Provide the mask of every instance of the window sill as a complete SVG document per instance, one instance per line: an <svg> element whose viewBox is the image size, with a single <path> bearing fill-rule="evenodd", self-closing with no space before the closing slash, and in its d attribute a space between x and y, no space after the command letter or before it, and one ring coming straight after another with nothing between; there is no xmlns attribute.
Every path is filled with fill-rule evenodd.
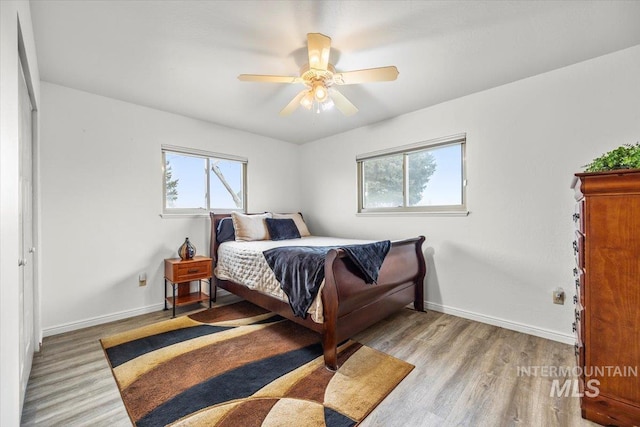
<svg viewBox="0 0 640 427"><path fill-rule="evenodd" d="M191 218L209 218L209 215L210 216L208 212L204 213L163 213L159 214L160 217L164 219L170 219Z"/></svg>
<svg viewBox="0 0 640 427"><path fill-rule="evenodd" d="M447 217L457 217L468 216L471 212L467 210L462 211L424 211L414 212L400 211L394 212L390 211L380 212L362 212L356 213L356 216L368 217L383 216L424 216Z"/></svg>
<svg viewBox="0 0 640 427"><path fill-rule="evenodd" d="M241 210L224 209L220 208L221 209L207 210L203 209L199 210L190 210L167 212L162 212L158 215L162 218L209 218L211 213L220 214L231 214L232 212L245 213L245 211Z"/></svg>

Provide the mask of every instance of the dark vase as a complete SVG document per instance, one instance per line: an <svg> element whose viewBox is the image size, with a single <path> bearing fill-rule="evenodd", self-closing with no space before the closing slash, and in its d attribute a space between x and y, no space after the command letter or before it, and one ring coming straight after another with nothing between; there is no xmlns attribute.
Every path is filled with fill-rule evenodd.
<svg viewBox="0 0 640 427"><path fill-rule="evenodd" d="M190 242L188 237L187 237L184 242L178 249L178 253L181 259L186 260L192 259L195 255L196 253L196 249L194 245Z"/></svg>

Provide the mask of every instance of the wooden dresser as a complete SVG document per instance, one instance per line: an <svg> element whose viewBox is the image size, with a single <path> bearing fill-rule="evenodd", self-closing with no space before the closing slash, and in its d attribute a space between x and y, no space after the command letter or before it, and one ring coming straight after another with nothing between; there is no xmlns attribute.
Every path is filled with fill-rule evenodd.
<svg viewBox="0 0 640 427"><path fill-rule="evenodd" d="M607 426L640 426L640 364L640 170L610 172L576 174L576 179L573 186L577 202L576 211L573 217L576 224L574 247L576 258L575 276L576 282L576 319L574 326L577 338L576 349L577 365L584 369L580 382L582 395L581 399L582 417Z"/></svg>

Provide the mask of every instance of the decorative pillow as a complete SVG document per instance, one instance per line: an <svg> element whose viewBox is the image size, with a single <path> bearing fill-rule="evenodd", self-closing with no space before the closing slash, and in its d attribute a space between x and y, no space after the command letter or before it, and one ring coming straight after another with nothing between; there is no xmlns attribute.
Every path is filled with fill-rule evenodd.
<svg viewBox="0 0 640 427"><path fill-rule="evenodd" d="M235 232L235 241L242 241L270 240L269 233L264 219L272 217L271 213L267 213L258 215L248 215L235 212L232 212L232 219Z"/></svg>
<svg viewBox="0 0 640 427"><path fill-rule="evenodd" d="M288 218L293 219L299 231L300 237L306 237L311 235L305 223L301 214L297 213L283 214L273 213L273 219L284 219Z"/></svg>
<svg viewBox="0 0 640 427"><path fill-rule="evenodd" d="M235 232L232 217L227 217L229 218L224 218L219 222L216 234L216 238L219 243L230 241L235 241Z"/></svg>
<svg viewBox="0 0 640 427"><path fill-rule="evenodd" d="M270 234L271 240L277 240L296 239L301 237L298 228L295 223L294 220L289 218L285 219L276 219L266 218L265 220L267 228Z"/></svg>

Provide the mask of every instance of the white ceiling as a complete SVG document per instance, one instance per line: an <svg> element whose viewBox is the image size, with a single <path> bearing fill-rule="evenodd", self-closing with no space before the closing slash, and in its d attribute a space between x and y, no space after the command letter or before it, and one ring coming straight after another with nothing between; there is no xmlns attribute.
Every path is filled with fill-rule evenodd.
<svg viewBox="0 0 640 427"><path fill-rule="evenodd" d="M291 142L304 143L473 93L640 44L640 1L220 1L80 1L30 1L41 77L46 81ZM360 109L356 116L344 117L336 109L318 114L301 108L288 117L279 117L278 112L303 88L298 85L239 82L238 73L296 75L306 59L306 33L319 32L332 37L332 63L340 72L395 64L401 73L396 81L343 86L339 90Z"/></svg>

